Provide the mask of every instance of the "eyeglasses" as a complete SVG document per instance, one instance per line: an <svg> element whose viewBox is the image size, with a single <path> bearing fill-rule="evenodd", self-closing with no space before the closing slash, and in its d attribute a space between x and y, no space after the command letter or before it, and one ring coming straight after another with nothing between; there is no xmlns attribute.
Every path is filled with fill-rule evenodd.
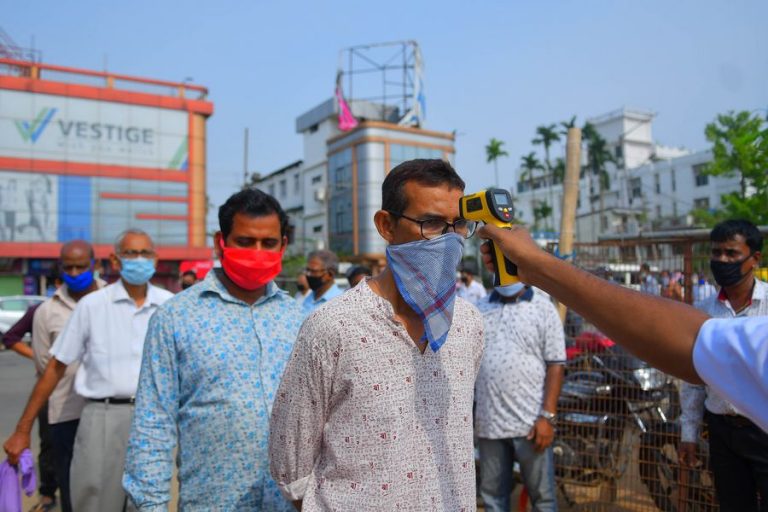
<svg viewBox="0 0 768 512"><path fill-rule="evenodd" d="M130 250L123 251L119 254L123 257L127 259L135 259L140 257L148 259L155 257L155 253L152 249L140 250L142 251Z"/></svg>
<svg viewBox="0 0 768 512"><path fill-rule="evenodd" d="M322 269L315 269L305 268L303 272L307 275L320 275L326 272L328 270L324 268Z"/></svg>
<svg viewBox="0 0 768 512"><path fill-rule="evenodd" d="M420 220L409 217L401 213L397 213L389 210L388 213L396 217L400 217L415 223L419 224L422 237L428 240L432 239L447 233L450 229L455 233L467 239L473 235L477 226L477 222L475 221L460 219L452 223L439 219L432 219Z"/></svg>

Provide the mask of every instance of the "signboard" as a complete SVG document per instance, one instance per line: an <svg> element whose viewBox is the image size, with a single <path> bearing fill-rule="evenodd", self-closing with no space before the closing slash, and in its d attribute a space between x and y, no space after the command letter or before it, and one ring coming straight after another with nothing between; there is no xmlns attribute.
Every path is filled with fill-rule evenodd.
<svg viewBox="0 0 768 512"><path fill-rule="evenodd" d="M188 113L181 111L110 102L0 89L0 156L54 161L90 163L157 169L187 170L188 142Z"/></svg>

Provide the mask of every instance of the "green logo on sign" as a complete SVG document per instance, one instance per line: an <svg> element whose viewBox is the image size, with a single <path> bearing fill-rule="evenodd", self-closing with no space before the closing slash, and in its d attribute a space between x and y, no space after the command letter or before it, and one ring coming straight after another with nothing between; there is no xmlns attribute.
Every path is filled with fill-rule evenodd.
<svg viewBox="0 0 768 512"><path fill-rule="evenodd" d="M24 141L35 143L41 135L57 111L57 108L42 108L34 121L15 121L16 127Z"/></svg>

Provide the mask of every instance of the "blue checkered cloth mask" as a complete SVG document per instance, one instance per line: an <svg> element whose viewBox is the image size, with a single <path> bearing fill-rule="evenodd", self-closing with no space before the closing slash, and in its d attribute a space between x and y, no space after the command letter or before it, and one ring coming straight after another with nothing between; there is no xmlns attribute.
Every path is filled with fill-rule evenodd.
<svg viewBox="0 0 768 512"><path fill-rule="evenodd" d="M463 255L464 238L454 233L447 233L431 240L423 240L388 246L386 250L387 264L393 274L397 288L404 300L421 317L425 330L424 337L433 351L437 352L446 340L452 322L456 293L456 269Z"/></svg>

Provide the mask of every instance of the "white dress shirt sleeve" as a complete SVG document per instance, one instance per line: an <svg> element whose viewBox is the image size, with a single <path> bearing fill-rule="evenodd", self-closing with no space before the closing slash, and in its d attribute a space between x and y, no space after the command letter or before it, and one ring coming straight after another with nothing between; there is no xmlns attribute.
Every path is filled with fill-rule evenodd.
<svg viewBox="0 0 768 512"><path fill-rule="evenodd" d="M710 319L703 324L697 337L693 351L693 363L700 378L716 392L735 405L743 414L751 419L764 430L768 432L768 351L768 317L749 317L734 319Z"/></svg>
<svg viewBox="0 0 768 512"><path fill-rule="evenodd" d="M74 310L70 318L54 342L50 350L50 354L63 364L68 365L80 360L84 355L88 338L89 328L89 311L86 305L84 298Z"/></svg>

